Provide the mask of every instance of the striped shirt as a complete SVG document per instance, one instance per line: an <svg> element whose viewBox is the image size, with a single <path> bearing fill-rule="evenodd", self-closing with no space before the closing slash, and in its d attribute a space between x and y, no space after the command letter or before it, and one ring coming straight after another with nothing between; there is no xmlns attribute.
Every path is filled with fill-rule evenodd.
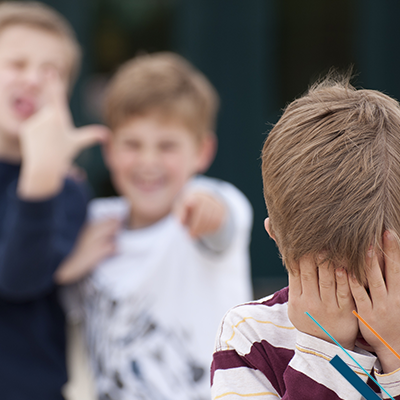
<svg viewBox="0 0 400 400"><path fill-rule="evenodd" d="M237 400L241 398L271 400L281 399L288 400L322 399L327 400L354 400L363 399L360 393L337 372L329 362L337 353L357 375L365 381L383 399L389 398L383 391L382 395L378 386L372 382L364 372L336 345L298 331L291 323L288 316L288 288L284 288L272 295L255 302L245 303L230 310L224 318L217 336L211 371L212 400ZM376 356L356 347L351 354L368 373L372 370L378 383L396 400L400 400L400 369L388 374L379 374L380 364Z"/></svg>

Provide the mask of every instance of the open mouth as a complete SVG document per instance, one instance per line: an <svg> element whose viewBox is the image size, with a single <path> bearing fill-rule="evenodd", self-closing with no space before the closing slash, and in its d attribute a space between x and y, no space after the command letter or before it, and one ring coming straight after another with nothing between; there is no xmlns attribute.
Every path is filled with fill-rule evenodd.
<svg viewBox="0 0 400 400"><path fill-rule="evenodd" d="M28 97L20 96L15 98L12 102L12 108L17 115L22 119L26 119L33 115L36 111L36 105L34 100Z"/></svg>

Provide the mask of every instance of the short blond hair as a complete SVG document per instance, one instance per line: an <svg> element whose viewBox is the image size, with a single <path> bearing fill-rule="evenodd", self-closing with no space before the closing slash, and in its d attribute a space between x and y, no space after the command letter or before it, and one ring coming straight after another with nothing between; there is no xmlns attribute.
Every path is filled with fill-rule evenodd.
<svg viewBox="0 0 400 400"><path fill-rule="evenodd" d="M170 52L162 52L137 56L121 66L111 81L106 94L104 111L106 123L114 130L131 118L140 115L155 112L166 118L173 118L181 122L199 137L214 130L219 101L217 93L206 77L181 56Z"/></svg>
<svg viewBox="0 0 400 400"><path fill-rule="evenodd" d="M335 79L331 77L310 88L307 94L288 105L279 121L270 132L262 150L262 170L265 200L270 218L270 228L275 237L284 262L290 271L292 263L307 254L322 255L336 267L345 265L349 273L357 278L360 283L366 284L366 254L371 245L380 248L384 230L391 229L398 238L400 231L400 110L398 102L383 93L372 90L357 90L349 84L348 79Z"/></svg>
<svg viewBox="0 0 400 400"><path fill-rule="evenodd" d="M81 49L74 32L70 24L62 15L52 8L44 4L37 2L28 2L17 1L13 2L6 2L0 3L0 32L9 26L18 25L22 25L43 30L52 34L56 35L65 41L71 50L69 74L68 78L71 85L75 82L79 71L81 60Z"/></svg>

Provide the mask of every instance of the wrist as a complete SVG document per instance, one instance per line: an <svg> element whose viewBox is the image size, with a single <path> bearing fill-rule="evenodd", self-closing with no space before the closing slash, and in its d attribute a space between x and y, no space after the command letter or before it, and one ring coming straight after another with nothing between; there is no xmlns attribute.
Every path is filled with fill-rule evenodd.
<svg viewBox="0 0 400 400"><path fill-rule="evenodd" d="M84 260L81 260L79 256L74 253L72 253L59 267L55 272L53 277L55 282L60 285L66 285L71 284L77 281L85 275L84 271L86 270Z"/></svg>
<svg viewBox="0 0 400 400"><path fill-rule="evenodd" d="M25 200L41 200L52 197L59 193L62 188L64 180L64 171L54 167L55 166L39 165L31 165L23 164L22 166L17 188L17 193L19 197Z"/></svg>
<svg viewBox="0 0 400 400"><path fill-rule="evenodd" d="M392 353L389 349L386 348L379 351L376 351L377 358L379 359L380 365L381 363L383 373L386 374L390 373L398 369L400 369L400 359Z"/></svg>

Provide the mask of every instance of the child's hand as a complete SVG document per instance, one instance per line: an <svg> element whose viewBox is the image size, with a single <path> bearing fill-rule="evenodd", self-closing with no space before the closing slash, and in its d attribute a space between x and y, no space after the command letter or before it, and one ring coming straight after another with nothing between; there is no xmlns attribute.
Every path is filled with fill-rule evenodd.
<svg viewBox="0 0 400 400"><path fill-rule="evenodd" d="M114 254L116 249L115 244L115 237L121 225L120 221L113 219L99 222L95 222L85 226L81 231L74 249L65 261L60 266L54 274L55 281L59 284L69 284L79 280L89 273L104 259Z"/></svg>
<svg viewBox="0 0 400 400"><path fill-rule="evenodd" d="M367 272L367 277L370 294L369 296L365 288L358 283L356 279L350 279L350 286L357 307L357 311L364 320L398 353L400 353L400 250L396 240L391 232L387 231L383 234L384 270L384 279L379 263L378 257L376 253L370 254L371 266ZM359 322L360 330L364 338L374 349L380 361L384 372L388 373L400 368L400 360L367 328L364 324Z"/></svg>
<svg viewBox="0 0 400 400"><path fill-rule="evenodd" d="M65 85L56 72L52 71L47 78L46 85L45 102L44 106L24 123L20 133L22 160L22 168L18 188L18 192L21 197L32 200L50 197L55 194L61 189L64 178L75 156L83 149L105 139L108 131L105 127L92 125L77 129L73 126L67 102Z"/></svg>
<svg viewBox="0 0 400 400"><path fill-rule="evenodd" d="M204 235L211 234L219 230L226 219L227 210L225 204L210 194L198 191L199 192L190 192L183 195L174 208L175 213L182 224L188 227L190 235L194 238L198 238Z"/></svg>
<svg viewBox="0 0 400 400"><path fill-rule="evenodd" d="M288 314L291 321L297 330L324 340L331 342L330 338L304 313L308 312L314 318L345 348L353 350L358 330L358 323L351 311L355 308L351 294L346 271L342 267L335 271L332 265L328 267L328 262L321 264L318 269L312 256L304 256L299 261L298 268L294 269L293 273L289 273L289 291Z"/></svg>

